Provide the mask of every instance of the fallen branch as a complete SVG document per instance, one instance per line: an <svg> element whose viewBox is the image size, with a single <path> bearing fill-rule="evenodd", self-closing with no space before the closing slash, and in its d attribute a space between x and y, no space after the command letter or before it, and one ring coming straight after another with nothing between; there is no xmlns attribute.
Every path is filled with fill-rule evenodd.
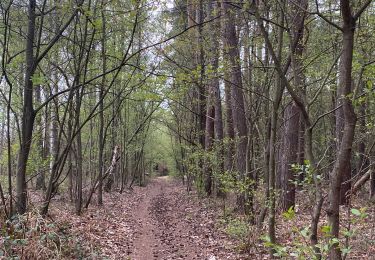
<svg viewBox="0 0 375 260"><path fill-rule="evenodd" d="M369 180L372 173L372 169L368 170L354 185L351 191L351 194L354 195L365 183Z"/></svg>
<svg viewBox="0 0 375 260"><path fill-rule="evenodd" d="M104 174L102 178L103 181L107 176L112 176L116 165L120 158L119 150L119 146L115 146L112 158L112 160L111 164L107 170ZM91 201L92 197L98 186L99 182L99 177L98 177L95 182L90 191L89 196L85 205L86 210L87 209Z"/></svg>

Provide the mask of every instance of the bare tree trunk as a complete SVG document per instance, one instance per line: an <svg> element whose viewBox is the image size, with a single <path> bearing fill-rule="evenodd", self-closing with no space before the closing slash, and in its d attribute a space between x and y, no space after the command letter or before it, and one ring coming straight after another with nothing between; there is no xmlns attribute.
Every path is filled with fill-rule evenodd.
<svg viewBox="0 0 375 260"><path fill-rule="evenodd" d="M68 159L69 169L70 169L68 178L69 192L69 198L72 203L74 201L75 191L73 169L73 158L71 149L69 149L68 153ZM67 135L70 141L72 139L73 133L73 110L71 106L70 106L68 114L69 114L68 123Z"/></svg>
<svg viewBox="0 0 375 260"><path fill-rule="evenodd" d="M366 155L366 135L362 136L358 145L358 151L359 157L356 166L356 172L361 175L365 172L369 165L369 160L367 156ZM360 132L365 133L366 131L366 103L362 103L359 109L359 111L360 115L358 116L360 117L359 124ZM360 87L363 93L364 83L361 82L359 87Z"/></svg>
<svg viewBox="0 0 375 260"><path fill-rule="evenodd" d="M115 168L117 163L120 158L119 152L119 148L116 146L114 149L111 164L103 175L103 179L104 179L108 176L113 174L114 168ZM96 179L89 193L87 201L84 207L87 209L91 201L91 199L94 193L98 186L98 181L100 180Z"/></svg>
<svg viewBox="0 0 375 260"><path fill-rule="evenodd" d="M207 107L206 121L205 142L206 157L205 166L205 179L204 183L205 191L206 192L208 196L210 196L212 192L212 162L210 158L210 152L211 154L213 148L214 134L214 121L215 109L213 105L211 104L213 100L212 86L210 86L209 94L208 98Z"/></svg>
<svg viewBox="0 0 375 260"><path fill-rule="evenodd" d="M299 108L293 103L287 105L287 107L284 112L284 119L285 125L284 132L283 141L281 149L282 153L281 158L281 170L280 174L282 179L282 209L285 211L290 208L295 206L295 195L296 191L295 178L295 173L292 168L292 164L297 164L298 145L298 141L299 131L299 121L300 117Z"/></svg>
<svg viewBox="0 0 375 260"><path fill-rule="evenodd" d="M104 106L103 95L106 82L106 78L104 74L100 87L99 94L99 137L98 143L99 141L99 153L98 158L99 162L98 169L99 167L98 181L99 179L98 186L98 204L101 205L103 204L103 200L102 196L103 192L103 172L104 166L103 162L104 144ZM105 38L106 36L105 34L106 30L104 10L103 1L102 3L102 10L101 14L102 18L102 31L101 46L102 44L101 54L103 62L102 65L102 72L104 73L106 70L106 52L105 48L106 44Z"/></svg>
<svg viewBox="0 0 375 260"><path fill-rule="evenodd" d="M35 121L36 121L38 137L37 141L38 151L41 160L45 160L45 154L43 142L43 131L42 120L41 115L37 117L36 117ZM41 189L44 190L46 189L45 180L45 171L46 170L41 167L39 167L36 182L36 189L39 190ZM35 100L37 104L41 104L41 87L42 86L39 85L35 86Z"/></svg>
<svg viewBox="0 0 375 260"><path fill-rule="evenodd" d="M271 129L269 145L270 152L269 157L268 175L269 177L269 215L268 230L268 234L272 243L276 243L276 203L276 163L276 148L278 116L278 112L282 98L285 85L281 79L281 74L277 78L275 94L274 94L272 111L271 116ZM281 60L282 51L283 43L283 38L284 32L281 26L278 31L278 43L277 56L278 60ZM279 19L280 24L284 24L284 16L282 13ZM270 257L272 258L274 252L272 249L270 252Z"/></svg>
<svg viewBox="0 0 375 260"><path fill-rule="evenodd" d="M4 139L5 133L5 121L2 117L1 129L0 134L0 157L2 157L2 154L4 150ZM5 216L10 217L11 214L8 213L7 207L6 203L3 189L1 183L0 184L0 197L2 204L2 205L4 208L4 210ZM3 175L3 166L1 163L0 168L0 176Z"/></svg>
<svg viewBox="0 0 375 260"><path fill-rule="evenodd" d="M18 213L22 214L26 212L27 202L27 194L26 173L27 163L31 145L35 114L33 106L33 86L32 77L35 71L35 60L33 48L34 48L35 26L36 16L35 12L36 6L36 0L29 0L28 11L28 30L26 40L26 65L25 82L23 92L23 105L22 114L21 137L21 141L18 159L18 167L16 179L17 185L17 203L16 208Z"/></svg>
<svg viewBox="0 0 375 260"><path fill-rule="evenodd" d="M342 136L334 167L330 175L329 206L327 213L329 225L331 226L331 235L335 238L339 238L340 210L340 198L342 198L341 187L343 181L350 166L353 140L354 140L356 117L351 99L349 96L352 91L352 66L354 43L354 34L356 23L356 21L353 16L349 0L341 0L340 5L343 22L342 28L343 42L341 61L339 75L339 91L342 102L344 121ZM336 242L330 247L330 259L333 260L341 259L341 251Z"/></svg>
<svg viewBox="0 0 375 260"><path fill-rule="evenodd" d="M217 22L215 22L209 33L210 41L210 64L214 75L210 75L210 78L208 86L208 97L206 107L207 111L206 115L206 119L205 144L205 149L208 153L212 152L214 143L215 133L215 123L220 125L220 121L216 120L216 116L221 117L215 110L216 106L221 111L221 107L222 106L218 107L217 97L217 92L219 89L219 81L217 73L219 62L218 57L219 55L217 50L218 48L217 29ZM208 159L205 165L205 172L206 176L205 181L205 190L208 195L211 195L212 191L212 169L213 165L210 159ZM209 19L212 19L214 15L218 9L215 3L217 1L210 1L208 7ZM222 140L222 127L220 132L220 128L216 135Z"/></svg>
<svg viewBox="0 0 375 260"><path fill-rule="evenodd" d="M300 163L303 164L303 135L302 137L300 127L304 125L302 116L300 109L294 102L288 106L285 111L284 121L286 121L285 126L285 135L283 140L282 157L282 170L281 175L283 179L283 199L282 201L283 209L286 210L295 205L295 174L291 168L292 164ZM303 0L298 3L302 6L297 6L292 2L288 4L288 5L291 10L291 39L292 45L296 40L296 45L291 56L291 62L294 77L293 82L302 96L306 96L303 71L303 63L304 43L303 43L305 12L307 8L308 4L307 0Z"/></svg>
<svg viewBox="0 0 375 260"><path fill-rule="evenodd" d="M225 110L224 108L225 116L225 136L226 140L225 147L224 169L227 173L231 173L236 169L233 161L235 152L234 142L235 134L234 132L233 115L232 97L231 90L231 74L229 69L224 69L224 82L225 104ZM224 64L225 68L230 68L231 66L229 62L228 54L224 51ZM221 27L223 32L226 25L226 21L222 21ZM221 9L225 8L224 7L221 1ZM227 19L224 15L224 19Z"/></svg>
<svg viewBox="0 0 375 260"><path fill-rule="evenodd" d="M298 142L298 143L297 164L303 165L305 161L305 139L306 125L303 117L301 113L299 113L299 123ZM304 173L300 173L300 174L297 181L300 183L302 183L305 178Z"/></svg>
<svg viewBox="0 0 375 260"><path fill-rule="evenodd" d="M204 19L203 0L198 0L199 6L197 9L197 23L199 24L198 29L198 37L197 35L198 42L197 65L199 65L200 71L200 75L198 85L199 107L199 132L201 148L205 148L205 135L204 135L206 120L206 95L207 95L206 91L206 87L204 82L205 78L205 56L203 42L203 24Z"/></svg>
<svg viewBox="0 0 375 260"><path fill-rule="evenodd" d="M370 199L374 199L375 197L375 150L373 150L371 151L370 160L370 164L372 165L370 169L370 192L369 197L370 195Z"/></svg>
<svg viewBox="0 0 375 260"><path fill-rule="evenodd" d="M351 181L350 183L351 175L352 166L351 168L351 162L349 161L343 169L342 176L341 186L340 191L340 205L347 205L349 202L348 192L350 191L351 187ZM343 107L340 107L340 108L336 110L335 114L336 122L335 120L336 125L335 129L336 131L335 136L336 134L336 154L339 153L340 149L340 145L342 141L345 121L344 115L344 111ZM342 106L343 102L342 97L344 89L343 88L339 88L337 92L336 105L336 107ZM340 64L340 67L345 66L342 64ZM341 60L341 63L346 61Z"/></svg>
<svg viewBox="0 0 375 260"><path fill-rule="evenodd" d="M11 108L12 92L12 85L9 86L9 91L7 109L7 134L6 132L7 138L7 152L8 156L7 161L8 184L9 204L9 215L13 215L13 193L12 188L13 190L12 177L12 157L11 144L10 123L10 112Z"/></svg>
<svg viewBox="0 0 375 260"><path fill-rule="evenodd" d="M224 143L223 145L224 133L222 107L221 99L220 88L218 77L215 73L215 77L217 81L214 85L214 112L215 110L214 119L214 123L215 137L217 144L218 149L217 153L219 164L217 169L219 173L223 174L225 170L224 161ZM216 28L213 28L214 35L213 36L213 55L215 59L213 63L213 67L218 67L218 63L219 53L218 54L219 46L219 37L218 33L220 28L220 22L219 20L214 24ZM222 186L219 181L217 184L217 195L220 197L224 197L225 195L222 190ZM217 2L215 0L214 7L214 11L219 10ZM214 72L217 73L217 68Z"/></svg>
<svg viewBox="0 0 375 260"><path fill-rule="evenodd" d="M224 20L223 34L224 50L226 59L228 59L230 67L230 80L233 122L235 132L237 140L236 141L236 163L238 174L238 180L244 182L247 175L246 171L246 167L248 136L247 138L248 131L246 123L246 119L244 101L242 81L242 76L240 62L240 57L238 45L238 37L236 32L234 11L227 2L221 1ZM241 211L248 212L252 212L252 196L249 194L248 203L246 203L245 192L241 192L237 198L237 205Z"/></svg>
<svg viewBox="0 0 375 260"><path fill-rule="evenodd" d="M264 127L265 129L264 141L263 158L264 177L265 199L265 205L260 214L258 220L257 227L261 228L264 220L266 216L268 208L267 202L268 202L270 197L269 188L269 172L270 150L270 146L271 124L271 120L269 104L271 102L266 102L264 110L265 112L265 118L266 118ZM269 51L267 46L264 48L262 44L259 48L256 44L253 49L264 49L264 62L265 66L269 66L270 61L269 56ZM266 90L265 95L270 100L270 88L266 86ZM269 30L269 27L267 23L265 26L266 33L268 34ZM269 11L267 8L266 13L266 17L269 18Z"/></svg>
<svg viewBox="0 0 375 260"><path fill-rule="evenodd" d="M76 172L76 192L75 211L77 215L81 215L82 205L82 188L83 174L82 170L83 170L82 162L83 158L82 151L82 147L81 130L79 129L77 130L76 139ZM80 124L80 117L81 99L80 90L78 89L76 93L76 101L75 99L76 105L75 110L76 124L77 128Z"/></svg>
<svg viewBox="0 0 375 260"><path fill-rule="evenodd" d="M50 150L50 156L53 158L57 158L58 154L58 142L59 122L59 118L58 120L59 114L59 107L58 100L56 97L50 107L51 116L50 135L50 147L49 152ZM58 88L58 79L56 76L56 82L53 86L53 89L54 93L58 93L59 89ZM54 160L51 160L50 165L50 176L52 176L52 172L53 168Z"/></svg>
<svg viewBox="0 0 375 260"><path fill-rule="evenodd" d="M225 149L224 168L227 173L231 173L234 169L233 160L235 151L233 141L234 143L234 132L232 106L231 90L229 76L228 70L224 72L225 84L225 90L224 88L225 96L225 136L226 138Z"/></svg>

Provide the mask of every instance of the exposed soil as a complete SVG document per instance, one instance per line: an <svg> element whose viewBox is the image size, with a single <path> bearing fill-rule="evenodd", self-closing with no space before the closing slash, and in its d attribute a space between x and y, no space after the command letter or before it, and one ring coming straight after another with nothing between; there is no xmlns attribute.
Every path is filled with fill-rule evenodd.
<svg viewBox="0 0 375 260"><path fill-rule="evenodd" d="M134 241L134 251L131 255L131 259L141 260L154 259L235 259L239 257L230 249L232 245L225 235L220 233L215 227L215 221L213 212L199 204L191 197L187 196L180 185L166 177L161 177L151 181L144 191L144 196L135 207L132 215L136 221L139 230Z"/></svg>
<svg viewBox="0 0 375 260"><path fill-rule="evenodd" d="M129 259L133 260L172 259L210 260L229 259L248 259L240 256L235 247L236 243L229 238L218 226L218 219L220 211L205 200L200 200L195 194L189 195L180 182L168 177L159 177L150 180L146 187L137 187L122 194L115 192L104 194L104 205L100 207L93 205L81 216L76 216L67 209L63 209L64 205L70 205L63 198L61 202L55 201L60 207L55 204L51 213L55 222L61 226L65 225L68 232L75 240L76 246L73 246L81 252L78 256L76 251L71 253L71 258L98 259Z"/></svg>

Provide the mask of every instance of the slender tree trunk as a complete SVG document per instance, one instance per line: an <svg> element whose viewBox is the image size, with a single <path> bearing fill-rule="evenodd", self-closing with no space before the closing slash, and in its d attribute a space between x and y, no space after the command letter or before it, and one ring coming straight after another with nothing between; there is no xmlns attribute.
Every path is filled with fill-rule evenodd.
<svg viewBox="0 0 375 260"><path fill-rule="evenodd" d="M327 211L329 224L331 227L331 233L332 237L337 238L339 237L340 212L340 199L343 195L341 191L342 183L350 166L352 150L352 146L355 132L356 117L350 96L349 96L352 91L352 66L354 43L354 33L356 24L352 14L349 0L341 0L340 4L343 21L342 31L343 39L343 44L339 76L339 91L343 109L344 125L340 144L333 170L330 174L329 207ZM335 242L331 247L330 252L330 259L333 260L341 259L341 250Z"/></svg>
<svg viewBox="0 0 375 260"><path fill-rule="evenodd" d="M205 123L206 125L206 95L207 97L205 82L205 56L203 42L203 26L202 24L204 20L203 0L199 0L199 7L197 10L197 23L199 24L198 29L198 37L197 35L198 42L197 65L199 65L200 70L199 72L200 74L198 87L199 103L199 129L200 143L202 148L206 147L205 146L205 136L204 132L206 128Z"/></svg>
<svg viewBox="0 0 375 260"><path fill-rule="evenodd" d="M214 118L214 123L215 137L217 144L217 156L219 161L218 164L219 164L217 169L219 173L223 174L225 170L224 161L224 146L223 142L224 138L224 131L222 113L222 104L221 100L220 87L218 79L218 75L214 75L216 78L217 82L215 82L213 92L214 90L214 109L215 113ZM219 44L218 33L220 26L220 21L215 22L216 28L214 28L213 50L213 54L215 59L213 63L213 67L218 67L218 62L219 54L218 52L219 48ZM217 184L217 195L220 197L224 197L225 195L222 190L222 186L219 181ZM219 9L216 2L215 6L214 11ZM217 73L217 69L215 72Z"/></svg>
<svg viewBox="0 0 375 260"><path fill-rule="evenodd" d="M73 154L72 149L69 149L67 157L68 163L68 167L69 171L68 176L68 187L69 199L72 204L75 200L74 201L75 192L73 168ZM73 117L74 113L73 108L71 102L70 103L67 108L68 110L67 114L68 112L67 132L67 140L72 140L73 136ZM54 161L54 165L56 163L55 159Z"/></svg>
<svg viewBox="0 0 375 260"><path fill-rule="evenodd" d="M267 101L264 108L265 114L265 123L264 127L265 129L264 142L263 159L264 177L265 199L266 204L268 203L269 199L269 172L270 150L270 145L271 125L271 121L269 103L271 103ZM264 56L264 62L265 66L269 66L270 61L269 56L269 51L267 47L264 48L262 44L261 47L254 44L253 49L259 49L264 50L265 55ZM258 220L257 227L261 228L264 220L266 216L269 205L265 205L260 214ZM270 88L267 86L265 86L266 90L265 95L270 100ZM266 23L265 28L267 35L269 32L269 25ZM266 10L266 17L269 18L269 10Z"/></svg>
<svg viewBox="0 0 375 260"><path fill-rule="evenodd" d="M215 111L215 108L219 109L221 114L221 106L216 99L221 97L217 97L217 92L219 89L219 81L217 73L219 63L218 56L218 47L217 30L220 28L216 28L219 23L215 22L209 33L210 43L209 61L213 72L210 76L208 87L208 97L206 107L207 111L206 115L206 119L205 144L205 149L208 153L212 152L214 143L215 133L215 127L217 127L214 123L219 124L219 132L216 133L217 137L222 139L222 123L216 119L216 116L220 117L221 121L221 115ZM212 171L213 163L208 157L205 167L205 172L206 176L205 181L205 190L208 195L211 195L212 189ZM213 18L215 13L217 13L218 9L216 5L215 1L210 0L208 7L209 19Z"/></svg>
<svg viewBox="0 0 375 260"><path fill-rule="evenodd" d="M304 165L305 161L305 138L306 126L305 121L301 113L299 113L299 125L298 140L298 144L297 163L300 165ZM304 173L300 173L297 180L300 184L301 183L303 182L305 178ZM302 186L300 185L297 188Z"/></svg>
<svg viewBox="0 0 375 260"><path fill-rule="evenodd" d="M100 87L99 94L99 103L100 101L99 108L99 153L98 158L99 162L98 169L99 167L99 172L98 179L99 177L98 188L98 204L101 205L103 204L103 175L104 166L103 162L104 144L104 103L103 98L104 90L106 82L106 78L104 74ZM101 49L102 61L102 68L103 74L106 70L106 45L105 34L106 30L104 10L102 10L102 36L101 43L102 51ZM102 9L104 8L102 1Z"/></svg>
<svg viewBox="0 0 375 260"><path fill-rule="evenodd" d="M224 169L227 173L231 173L235 170L235 166L233 161L235 152L234 141L235 134L234 131L233 118L232 105L231 82L231 76L230 69L231 65L229 61L229 54L226 52L224 52L224 62L223 60L225 70L224 71L224 82L225 104L225 134L225 152L224 165ZM224 19L221 25L223 31L226 26L226 21L227 19L224 15ZM221 1L221 9L225 8L224 7ZM224 13L222 10L222 16Z"/></svg>
<svg viewBox="0 0 375 260"><path fill-rule="evenodd" d="M370 161L370 165L372 165L370 169L371 173L370 174L370 189L369 196L371 200L375 198L375 149L373 146L372 149L370 152L370 156L369 161Z"/></svg>
<svg viewBox="0 0 375 260"><path fill-rule="evenodd" d="M10 85L8 98L7 111L7 134L6 132L7 138L7 152L8 156L7 161L8 184L9 204L9 215L13 214L13 195L12 174L12 158L11 143L10 122L10 112L11 108L12 92L12 86Z"/></svg>
<svg viewBox="0 0 375 260"><path fill-rule="evenodd" d="M33 86L32 77L35 71L35 60L33 48L34 48L35 28L36 16L35 12L36 6L36 0L29 0L28 9L28 30L26 40L26 65L25 82L23 92L23 105L22 114L21 137L21 141L18 159L17 178L16 180L17 184L17 203L16 208L18 213L22 214L26 212L27 202L27 195L26 172L28 159L31 145L35 114L33 106Z"/></svg>
<svg viewBox="0 0 375 260"><path fill-rule="evenodd" d="M38 137L37 142L39 156L41 161L45 159L44 153L43 136L43 131L42 120L41 116L37 116L35 120L36 121ZM36 189L39 190L41 189L44 190L46 189L45 180L45 169L42 168L44 167L39 167L36 182ZM37 104L41 104L41 87L42 86L39 85L35 86L35 100Z"/></svg>
<svg viewBox="0 0 375 260"><path fill-rule="evenodd" d="M351 166L351 162L348 162L345 167L342 173L342 181L340 191L340 205L348 205L349 201L348 192L350 191L351 187L351 172L352 168ZM335 141L336 139L336 154L339 153L340 149L340 145L342 141L344 129L345 120L344 115L344 111L343 107L338 108L335 113L336 121L335 120L336 125L335 130L336 130L335 137L336 135ZM336 107L342 106L343 102L342 97L344 89L343 88L339 88L337 92L336 105ZM342 64L339 66L341 67L344 65ZM346 62L342 60L341 60L341 62Z"/></svg>
<svg viewBox="0 0 375 260"><path fill-rule="evenodd" d="M268 169L269 183L269 215L268 230L268 234L272 243L276 243L276 191L276 148L277 132L278 116L278 112L282 98L285 86L281 79L281 75L278 75L277 79L273 103L271 118L271 129L269 145L270 152L269 155L269 165ZM282 28L279 28L278 35L278 40L277 59L281 60L282 51L283 43L283 36L284 32ZM282 24L284 24L284 17L282 13L278 20ZM274 252L272 249L270 252L270 257L272 258Z"/></svg>
<svg viewBox="0 0 375 260"><path fill-rule="evenodd" d="M78 216L79 215L81 214L82 206L82 192L83 180L82 175L83 167L82 163L83 158L82 151L82 145L81 130L79 129L77 130L76 139L76 191L75 212ZM75 113L76 121L75 125L78 127L80 124L80 119L81 99L80 90L78 89L76 93L76 97L75 103L76 101Z"/></svg>
<svg viewBox="0 0 375 260"><path fill-rule="evenodd" d="M356 172L361 175L366 172L369 165L369 160L366 154L366 135L362 135L358 145L357 149L359 156L356 166ZM362 133L366 133L366 113L367 103L362 103L359 109L359 118L360 116L359 122L359 126L360 130L358 130ZM363 93L364 86L364 82L360 82L360 84L361 92Z"/></svg>
<svg viewBox="0 0 375 260"><path fill-rule="evenodd" d="M234 133L233 120L231 91L228 71L227 70L224 72L225 84L225 90L224 88L225 96L225 140L225 149L224 168L227 173L231 173L234 169L233 160L235 151L233 141L234 143Z"/></svg>
<svg viewBox="0 0 375 260"><path fill-rule="evenodd" d="M50 107L51 118L50 133L50 147L49 152L50 150L50 156L53 158L57 158L58 154L58 145L59 139L58 141L59 129L59 107L58 100L56 97ZM53 91L54 93L58 93L59 89L58 88L58 80L57 75L53 75L55 76L56 83L54 83L53 87ZM50 176L53 176L52 175L54 160L50 160Z"/></svg>
<svg viewBox="0 0 375 260"><path fill-rule="evenodd" d="M209 197L210 196L212 192L212 162L210 153L212 152L214 139L214 122L215 110L214 106L212 103L213 99L212 86L210 86L209 94L208 98L207 107L206 121L205 142L206 159L205 164L205 183L204 181L205 191Z"/></svg>

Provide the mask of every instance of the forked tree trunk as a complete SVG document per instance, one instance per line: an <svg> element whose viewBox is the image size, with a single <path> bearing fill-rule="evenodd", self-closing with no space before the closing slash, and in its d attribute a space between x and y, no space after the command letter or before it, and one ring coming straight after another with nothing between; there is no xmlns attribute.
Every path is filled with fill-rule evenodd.
<svg viewBox="0 0 375 260"><path fill-rule="evenodd" d="M292 164L303 163L303 156L300 152L304 150L304 145L302 133L300 129L302 116L300 112L300 108L294 102L286 108L284 116L285 126L285 131L283 140L282 159L282 170L281 174L283 191L282 196L282 204L284 211L295 205L295 191L296 187L295 182L295 173L291 167ZM296 44L291 57L291 63L293 71L293 84L304 97L305 95L305 87L303 69L303 60L304 46L303 42L304 28L304 24L307 6L308 4L306 0L299 1L300 6L296 6L294 2L290 2L288 5L291 10L291 39L292 45L297 38Z"/></svg>

